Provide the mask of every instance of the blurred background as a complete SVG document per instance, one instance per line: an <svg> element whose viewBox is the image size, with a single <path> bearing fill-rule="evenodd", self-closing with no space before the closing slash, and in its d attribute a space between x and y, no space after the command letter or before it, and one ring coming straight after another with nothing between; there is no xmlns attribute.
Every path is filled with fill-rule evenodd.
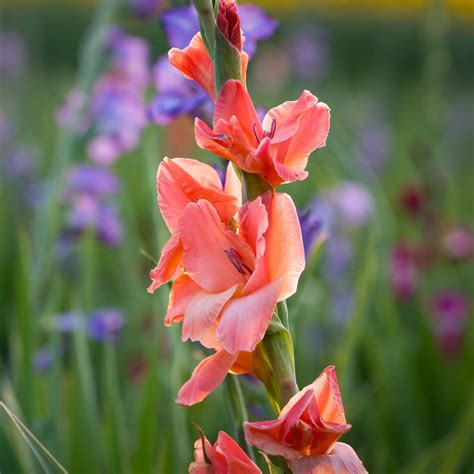
<svg viewBox="0 0 474 474"><path fill-rule="evenodd" d="M163 327L169 288L147 294L148 274L169 235L156 206L155 173L162 156L188 156L221 165L194 144L191 115L205 115L208 99L188 85L180 86L161 60L171 44L182 42L181 27L171 21L170 8L187 4L157 0L91 1L2 0L0 26L0 398L71 473L186 473L197 434L190 421L198 423L212 442L221 428L231 433L220 389L194 408L184 409L173 403L178 390L204 353L199 346L180 342L180 327ZM266 109L296 97L307 88L332 108L332 125L327 146L310 157L308 180L283 187L298 205L308 261L297 294L288 300L300 388L310 383L328 363L336 365L348 421L354 426L343 439L354 447L370 473L471 473L474 469L474 440L473 199L474 173L473 2L468 0L314 1L257 1L271 17L241 23L244 32L257 46L249 66L248 87L255 104ZM0 410L0 473L61 472L36 444ZM272 416L262 387L250 378L241 377L251 418L268 419Z"/></svg>

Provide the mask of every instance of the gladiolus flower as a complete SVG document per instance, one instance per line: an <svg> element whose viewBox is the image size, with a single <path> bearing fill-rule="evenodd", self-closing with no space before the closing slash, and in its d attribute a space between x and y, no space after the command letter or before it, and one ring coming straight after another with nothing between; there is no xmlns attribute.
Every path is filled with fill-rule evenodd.
<svg viewBox="0 0 474 474"><path fill-rule="evenodd" d="M239 168L250 173L260 174L273 188L285 182L305 179L308 174L305 170L309 156L314 150L325 146L330 124L330 108L305 89L297 101L288 101L270 110L261 123L251 99L241 82L229 79L223 86L217 98L212 131L204 121L196 118L195 127L196 140L199 146L235 163Z"/></svg>
<svg viewBox="0 0 474 474"><path fill-rule="evenodd" d="M329 365L314 382L293 396L281 412L277 420L258 422L244 422L245 433L247 442L271 455L284 457L293 473L304 474L318 473L351 474L361 474L366 472L361 462L351 447L343 443L336 443L339 437L350 430L351 426L346 423L345 415L334 367Z"/></svg>
<svg viewBox="0 0 474 474"><path fill-rule="evenodd" d="M204 436L195 442L194 449L194 454L195 460L189 467L189 474L228 474L232 473L239 474L261 474L261 471L242 449L227 433L220 431L216 442L213 447L210 442Z"/></svg>
<svg viewBox="0 0 474 474"><path fill-rule="evenodd" d="M195 369L190 380L180 389L177 402L182 405L190 405L200 402L221 383L229 371L236 373L252 373L257 376L252 352L264 336L273 314L276 303L290 297L296 290L298 279L304 268L304 250L296 210L290 197L285 194L272 195L268 193L248 203L240 209L238 216L228 225L210 201L202 199L197 202L189 201L183 212L182 203L178 203L178 210L169 213L180 222L166 221L174 234L163 250L159 265L150 273L153 280L150 292L174 276L167 313L165 317L165 325L183 322L182 338L200 342L216 352L202 361ZM158 190L164 181L159 172Z"/></svg>
<svg viewBox="0 0 474 474"><path fill-rule="evenodd" d="M201 342L205 347L216 348L216 344L228 353L234 355L242 351L251 352L263 338L270 322L276 303L285 299L295 293L299 277L304 268L304 253L300 227L294 203L288 195L267 193L246 204L239 212L236 232L230 227L224 225L215 208L209 201L203 200L187 205L179 221L179 234L182 246L182 259L184 271L173 283L165 324L170 325L175 322L183 322L182 338Z"/></svg>
<svg viewBox="0 0 474 474"><path fill-rule="evenodd" d="M151 273L152 283L147 290L151 293L168 281L174 276L182 262L182 247L180 239L179 222L187 205L192 202L204 199L213 206L217 214L224 224L228 224L241 205L241 184L232 166L228 166L225 186L223 186L219 176L215 170L208 165L192 159L181 158L169 159L165 158L158 168L157 180L158 203L166 224L172 235L170 239L163 248L159 263Z"/></svg>
<svg viewBox="0 0 474 474"><path fill-rule="evenodd" d="M226 39L236 48L240 51L242 50L242 42L239 15L237 11L237 7L234 0L220 0L218 7L217 24L219 30Z"/></svg>
<svg viewBox="0 0 474 474"><path fill-rule="evenodd" d="M170 63L180 71L187 78L193 80L201 86L208 94L214 102L216 99L216 91L214 79L214 65L211 57L210 57L200 33L197 33L190 42L189 46L183 49L171 48L168 54ZM248 60L248 54L242 51L241 55L242 79L245 84L245 82Z"/></svg>

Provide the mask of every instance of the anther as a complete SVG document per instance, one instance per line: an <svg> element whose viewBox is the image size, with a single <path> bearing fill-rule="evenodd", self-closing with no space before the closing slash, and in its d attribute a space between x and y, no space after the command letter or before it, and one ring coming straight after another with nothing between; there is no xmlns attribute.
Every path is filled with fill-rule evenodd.
<svg viewBox="0 0 474 474"><path fill-rule="evenodd" d="M229 249L225 249L224 251L229 260L235 268L240 274L244 276L248 273L250 275L252 274L252 270L243 262L242 258L238 252L235 249L231 248Z"/></svg>

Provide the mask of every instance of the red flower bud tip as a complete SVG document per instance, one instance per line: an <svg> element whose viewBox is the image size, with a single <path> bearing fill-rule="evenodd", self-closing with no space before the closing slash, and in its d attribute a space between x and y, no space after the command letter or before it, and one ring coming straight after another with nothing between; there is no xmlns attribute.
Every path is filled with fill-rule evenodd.
<svg viewBox="0 0 474 474"><path fill-rule="evenodd" d="M225 38L240 51L242 50L242 41L241 36L240 21L236 5L234 0L220 0L219 5L217 19L217 24L220 31Z"/></svg>

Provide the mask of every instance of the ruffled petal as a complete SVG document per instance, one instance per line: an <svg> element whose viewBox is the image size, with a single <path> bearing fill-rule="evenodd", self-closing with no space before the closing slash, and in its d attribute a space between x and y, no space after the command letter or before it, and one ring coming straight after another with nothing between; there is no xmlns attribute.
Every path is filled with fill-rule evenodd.
<svg viewBox="0 0 474 474"><path fill-rule="evenodd" d="M181 243L177 235L172 235L168 242L163 247L158 265L150 272L150 278L152 279L152 283L147 289L148 293L153 293L158 288L172 279L182 262L182 256L183 256Z"/></svg>
<svg viewBox="0 0 474 474"><path fill-rule="evenodd" d="M219 218L216 211L208 201L200 200L197 204L192 203L187 206L180 221L180 232L183 249L183 258L184 266L190 277L204 289L211 293L219 293L239 284L244 285L247 277L253 272L255 258L251 248L238 235L224 227Z"/></svg>
<svg viewBox="0 0 474 474"><path fill-rule="evenodd" d="M326 455L320 455L303 457L299 459L294 459L288 460L288 466L294 474L363 474L367 473L361 461L351 446L338 442L330 453Z"/></svg>
<svg viewBox="0 0 474 474"><path fill-rule="evenodd" d="M222 184L216 171L208 165L192 159L182 158L169 159L165 158L158 168L157 179L158 203L165 222L172 233L176 232L179 221L187 205L191 202L196 202L200 199L205 199L213 204L224 223L228 222L237 211L240 199L237 195L226 193L222 188Z"/></svg>
<svg viewBox="0 0 474 474"><path fill-rule="evenodd" d="M285 459L294 459L303 456L299 451L286 443L282 442L284 438L289 431L309 405L313 396L311 389L303 389L291 398L276 420L257 422L248 422L244 423L244 430L247 443L253 445L271 455L279 455L285 457Z"/></svg>
<svg viewBox="0 0 474 474"><path fill-rule="evenodd" d="M223 350L221 350L201 361L194 370L191 377L181 388L178 394L177 403L184 406L189 406L200 402L215 389L221 384L230 369L238 356L229 354Z"/></svg>
<svg viewBox="0 0 474 474"><path fill-rule="evenodd" d="M216 338L225 350L232 354L236 354L240 351L252 352L263 338L270 322L277 300L280 291L281 281L278 279L271 282L262 288L251 294L230 300L223 310L222 315L217 327Z"/></svg>
<svg viewBox="0 0 474 474"><path fill-rule="evenodd" d="M271 126L273 119L276 124L275 134L271 141L277 152L277 161L291 167L304 169L309 154L316 149L325 146L330 126L330 109L326 104L318 102L317 98L305 89L297 101L288 101L275 108L270 110L264 120L264 128Z"/></svg>

